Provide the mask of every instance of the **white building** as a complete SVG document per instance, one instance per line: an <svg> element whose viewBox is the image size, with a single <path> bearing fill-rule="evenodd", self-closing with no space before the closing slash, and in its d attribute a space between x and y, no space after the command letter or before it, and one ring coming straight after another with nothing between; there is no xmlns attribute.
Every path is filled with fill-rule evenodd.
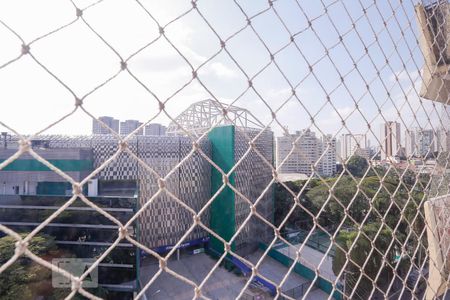
<svg viewBox="0 0 450 300"><path fill-rule="evenodd" d="M156 123L151 123L145 126L145 131L144 131L146 136L161 136L166 135L166 126Z"/></svg>
<svg viewBox="0 0 450 300"><path fill-rule="evenodd" d="M329 177L333 176L336 172L336 139L329 135L325 135L320 139L319 156L320 156L319 173L323 176Z"/></svg>
<svg viewBox="0 0 450 300"><path fill-rule="evenodd" d="M113 130L118 133L119 131L119 120L112 118L114 117L104 116L97 118L104 123ZM97 120L93 120L92 133L93 134L111 134L111 133L108 129L103 127Z"/></svg>
<svg viewBox="0 0 450 300"><path fill-rule="evenodd" d="M123 135L127 135L134 131L136 129L143 124L143 123L137 120L127 120L123 122L120 122L120 134ZM143 129L141 129L135 134L138 135L143 135Z"/></svg>
<svg viewBox="0 0 450 300"><path fill-rule="evenodd" d="M400 123L393 121L389 121L381 125L380 136L381 147L380 152L382 160L399 156L401 153L401 130Z"/></svg>
<svg viewBox="0 0 450 300"><path fill-rule="evenodd" d="M340 138L339 147L340 145L339 155L338 159L342 159L342 161L346 161L350 157L354 155L358 155L364 157L368 159L370 158L370 151L366 135L364 134L342 134Z"/></svg>
<svg viewBox="0 0 450 300"><path fill-rule="evenodd" d="M450 132L449 130L442 127L437 130L435 134L435 147L436 151L440 152L445 151L449 151L450 149Z"/></svg>
<svg viewBox="0 0 450 300"><path fill-rule="evenodd" d="M423 157L436 151L441 148L441 141L440 143L441 135L440 130L435 131L431 129L426 129L414 128L411 130L405 130L405 148L407 157L415 156L419 156Z"/></svg>
<svg viewBox="0 0 450 300"><path fill-rule="evenodd" d="M306 130L298 131L294 134L277 137L277 143L276 156L277 166L281 166L279 172L284 174L289 173L298 173L308 175L308 176L312 174L314 164L319 161L317 168L318 173L322 176L332 176L336 171L336 140L329 135L318 139L313 131L307 129ZM296 147L292 150L294 142ZM282 163L286 158L286 162Z"/></svg>

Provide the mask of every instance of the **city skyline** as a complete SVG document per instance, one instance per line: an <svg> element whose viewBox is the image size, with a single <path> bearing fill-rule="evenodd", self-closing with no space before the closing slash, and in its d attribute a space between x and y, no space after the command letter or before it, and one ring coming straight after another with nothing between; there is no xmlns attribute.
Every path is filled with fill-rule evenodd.
<svg viewBox="0 0 450 300"><path fill-rule="evenodd" d="M92 121L92 134L97 135L113 134L111 130L118 134L127 135L131 133L140 127L144 124L138 120L134 120L130 119L123 121L121 121L110 116L102 116L97 119L104 123L103 126L99 121L95 120ZM165 135L167 127L161 124L157 123L149 123L144 126L134 134L137 135L158 135L156 136ZM106 127L104 125L109 126L109 129Z"/></svg>
<svg viewBox="0 0 450 300"><path fill-rule="evenodd" d="M254 34L245 31L226 43L226 48L247 75L247 77L224 51L196 72L208 87L208 92L197 82L190 83L178 94L173 93L192 78L192 70L168 44L160 41L127 62L127 66L162 101L167 100L164 113L160 113L158 100L124 72L120 74L109 84L89 95L83 102L85 109L95 116L113 115L122 120L133 119L145 122L167 124L186 107L199 100L214 97L222 102L252 109L256 117L264 124L270 124L276 135L282 134L284 129L272 120L272 112L276 111L277 118L282 119L285 128L306 128L338 135L358 131L373 140L378 131L367 127L397 118L398 110L402 110L402 127L416 126L425 127L435 126L441 109L440 104L432 105L430 101L422 101L413 88L420 83L421 77L415 66L422 66L423 60L420 50L410 51L408 45L415 42L415 34L410 29L403 33L404 43L394 46L389 37L382 35L378 41L386 46L386 53L396 52L389 57L390 69L379 72L386 58L375 46L367 48L372 62L363 56L356 65L366 78L347 71L354 66L350 54L355 60L365 53L360 40L354 36L344 36L349 49L334 48L327 56L323 44L331 45L336 42L326 22L314 22L314 28L323 40L311 35L301 35L302 44L311 45L303 49L303 59L294 47L289 47L274 56L279 70L273 63L253 80L252 87L256 90L243 93L248 87L248 78L258 73L271 57ZM31 134L44 128L56 120L70 113L74 96L25 56L18 64L12 64L0 71L0 80L9 82L0 92L0 99L6 99L0 112L0 121L22 134ZM54 37L37 42L31 46L33 53L80 98L90 92L120 68L120 59L84 26L78 25L67 28L69 34L56 33ZM100 4L111 13L106 17L93 9L86 18L124 58L158 35L158 28L144 16L138 14L133 22L119 24L123 30L118 30L115 18L123 14L136 12L133 3L104 3ZM32 4L29 10L23 11L19 2L2 2L0 6L0 17L28 41L72 18L74 8L68 3L48 3ZM165 29L167 36L196 69L220 48L220 43L203 21L196 15L176 21ZM206 12L205 18L217 20L213 25L224 40L245 24L245 17L235 6L225 2L213 3L198 3L199 9ZM291 39L275 15L260 16L254 24L270 51L274 52ZM85 134L90 132L91 117L80 110L44 133ZM292 33L302 29L306 21L296 5L291 3L273 3ZM162 25L191 5L183 3L165 3L161 5L146 1L145 6L153 12ZM0 57L13 57L20 52L21 42L4 30L0 32L4 47L0 51ZM331 15L359 13L361 4L352 5L340 4L326 7ZM369 28L366 20L362 19L355 26L362 37L370 37L383 27ZM408 17L414 17L413 6L405 6L405 16L399 17L399 22L407 25ZM323 6L305 2L305 8L313 15L320 14ZM253 13L266 6L265 2L251 5L243 4L243 9ZM321 80L323 87L313 78L305 76L313 63L315 76ZM401 56L411 55L411 66L403 68ZM387 13L392 10L387 3L380 3L380 10ZM83 40L84 51L73 51L78 48L74 40ZM347 24L336 24L336 31L345 32ZM367 9L368 17L377 17L379 12ZM19 21L24 18L36 25L31 27ZM36 116L35 111L45 111L45 118ZM82 7L91 1L74 1ZM60 14L56 17L49 12L59 9ZM399 33L393 32L393 39L402 37ZM346 93L345 87L353 91L353 96ZM15 19L14 14L20 14L23 18ZM314 123L309 122L312 115L316 118ZM365 88L370 82L370 94ZM21 112L19 118L12 112ZM9 131L0 125L0 131ZM28 88L22 88L25 81ZM404 105L407 98L410 105Z"/></svg>

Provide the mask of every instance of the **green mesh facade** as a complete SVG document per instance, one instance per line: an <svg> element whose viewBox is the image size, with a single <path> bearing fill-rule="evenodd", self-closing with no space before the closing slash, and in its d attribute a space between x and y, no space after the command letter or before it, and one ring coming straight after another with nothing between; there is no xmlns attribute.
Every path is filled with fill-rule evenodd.
<svg viewBox="0 0 450 300"><path fill-rule="evenodd" d="M236 228L235 213L235 194L229 187L225 187L213 201L210 208L210 228L224 239L229 241L235 232ZM224 172L228 172L235 164L234 150L235 136L235 130L234 126L225 126L214 128L208 135L211 145L211 155L212 159ZM212 166L211 179L211 195L215 195L223 184L222 174ZM221 241L211 236L210 246L215 252L224 253L224 246ZM229 178L230 183L234 186L234 173ZM234 243L231 248L234 250Z"/></svg>

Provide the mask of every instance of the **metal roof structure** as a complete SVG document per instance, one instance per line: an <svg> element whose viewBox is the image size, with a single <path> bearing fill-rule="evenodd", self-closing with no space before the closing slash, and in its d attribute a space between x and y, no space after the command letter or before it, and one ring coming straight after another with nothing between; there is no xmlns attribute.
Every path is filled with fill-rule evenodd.
<svg viewBox="0 0 450 300"><path fill-rule="evenodd" d="M228 125L235 125L241 127L263 129L264 125L248 110L240 107L230 105L211 99L208 99L191 104L188 108L175 118L175 121L170 123L167 129L167 135L184 135L188 132L196 136L200 135L213 126Z"/></svg>

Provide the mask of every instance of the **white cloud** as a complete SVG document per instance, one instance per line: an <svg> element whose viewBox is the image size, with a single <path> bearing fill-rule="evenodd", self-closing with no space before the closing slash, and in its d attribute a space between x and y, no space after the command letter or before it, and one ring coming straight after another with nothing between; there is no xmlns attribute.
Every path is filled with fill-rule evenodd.
<svg viewBox="0 0 450 300"><path fill-rule="evenodd" d="M73 108L74 97L56 80L26 56L0 71L0 120L23 133L34 132L55 121ZM32 45L31 52L79 96L83 96L120 69L120 58L79 20L76 23ZM274 64L262 71L252 82L258 94L251 89L241 95L248 87L248 81L223 50L199 70L199 77L208 90L226 104L237 99L235 105L250 109L256 117L267 124L272 118L270 111L278 109L291 94L291 88ZM83 13L87 21L125 58L159 35L158 27L136 2L112 0L102 2ZM185 59L162 37L154 43L131 59L128 65L130 69L148 88L164 101L192 79L191 69ZM84 100L86 108L95 116L108 114L120 119L139 119L143 122L159 112L157 102L149 93L125 72ZM0 20L4 21L19 33L27 42L75 19L75 9L69 2L49 0L36 1L18 0L14 1L0 1ZM240 10L227 9L227 17L223 16L222 2L209 5L199 4L202 12L223 39L229 52L247 74L256 74L269 59L260 42L250 30L244 30L228 41L225 32L231 34L229 28L245 21ZM164 28L165 34L195 69L221 50L219 40L196 11L192 10ZM276 114L282 125L296 131L311 125L311 119L305 108L314 115L327 100L322 88L328 89L332 78L327 73L331 69L319 64L314 70L320 84L311 76L301 82L296 91L298 99L292 99ZM162 26L191 9L193 5L188 1L166 1L142 0L145 6ZM167 109L170 115L174 117L194 102L211 97L195 79L168 102ZM284 51L277 54L277 61L285 76L294 84L309 72L294 48L292 52ZM0 64L20 54L22 42L0 25ZM70 133L89 133L91 124L81 112L53 128L51 132ZM341 118L329 105L321 110L315 120L324 132L332 133L341 127ZM352 98L343 88L330 95L343 119L353 111ZM403 88L411 86L410 76L414 82L414 87L418 89L417 71L398 71L397 75ZM353 128L359 129L365 124L358 112L350 117ZM364 88L356 82L347 82L350 93L361 95ZM269 38L279 33L276 28L262 26L257 28ZM383 86L374 82L376 101L382 101L385 91ZM395 111L389 102L383 109L383 114L395 119ZM361 108L369 119L378 113L372 107L364 111L369 104ZM373 70L361 67L360 72L368 78L374 77ZM77 5L84 8L96 0L76 0ZM383 83L395 81L395 75L384 74ZM263 24L271 16L264 14L257 18ZM397 88L390 95L398 95L400 104L402 95ZM168 122L168 118L162 116L157 121ZM299 22L298 18L288 18L291 23ZM305 35L304 46L312 41ZM280 132L278 125L273 125L274 132Z"/></svg>
<svg viewBox="0 0 450 300"><path fill-rule="evenodd" d="M232 78L239 76L238 75L236 71L230 68L224 64L220 62L213 62L210 66L210 68L215 75L219 77L223 77Z"/></svg>

